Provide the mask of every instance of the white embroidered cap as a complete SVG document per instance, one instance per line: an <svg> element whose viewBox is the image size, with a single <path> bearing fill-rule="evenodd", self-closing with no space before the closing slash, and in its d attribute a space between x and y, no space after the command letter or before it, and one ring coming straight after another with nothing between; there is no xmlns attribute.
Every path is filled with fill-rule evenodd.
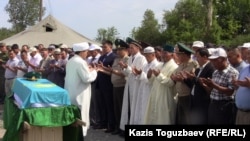
<svg viewBox="0 0 250 141"><path fill-rule="evenodd" d="M145 48L143 52L144 53L154 53L155 51L155 49L153 47L149 46Z"/></svg>
<svg viewBox="0 0 250 141"><path fill-rule="evenodd" d="M86 42L82 42L84 43L79 43L73 44L73 50L74 52L81 51L89 50L89 44Z"/></svg>

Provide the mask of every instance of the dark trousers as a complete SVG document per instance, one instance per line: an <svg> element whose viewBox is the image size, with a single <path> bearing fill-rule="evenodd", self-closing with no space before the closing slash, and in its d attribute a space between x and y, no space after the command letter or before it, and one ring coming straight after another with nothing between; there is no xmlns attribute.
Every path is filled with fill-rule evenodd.
<svg viewBox="0 0 250 141"><path fill-rule="evenodd" d="M113 87L113 97L114 107L115 123L115 129L118 130L119 130L120 121L121 117L122 106L124 91L124 86L122 87Z"/></svg>
<svg viewBox="0 0 250 141"><path fill-rule="evenodd" d="M98 89L96 89L96 82L92 82L91 85L91 96L90 111L90 124L92 125L96 125L100 123L100 111L96 97L97 94L98 96L97 92L98 94Z"/></svg>
<svg viewBox="0 0 250 141"><path fill-rule="evenodd" d="M1 103L4 102L5 94L5 82L4 71L0 71L0 73L3 73L1 74L0 75L4 75L2 76L0 76L0 101Z"/></svg>
<svg viewBox="0 0 250 141"><path fill-rule="evenodd" d="M113 87L108 87L109 86L105 87L100 87L100 92L99 90L100 97L99 102L102 102L99 104L103 104L100 109L102 114L101 116L102 122L102 124L107 125L107 128L112 129L116 128L115 127L115 121L114 112L113 95ZM105 112L105 117L103 117L104 114L103 111ZM105 122L106 119L106 122L107 123L103 123Z"/></svg>
<svg viewBox="0 0 250 141"><path fill-rule="evenodd" d="M192 97L191 100L192 100L191 103L190 120L191 124L205 125L208 124L208 111L209 103L210 103L209 99L199 98L194 96L190 96Z"/></svg>
<svg viewBox="0 0 250 141"><path fill-rule="evenodd" d="M191 96L189 95L187 96L178 96L177 111L177 117L176 115L177 120L176 120L178 125L183 125L190 124L190 116L191 100Z"/></svg>
<svg viewBox="0 0 250 141"><path fill-rule="evenodd" d="M106 117L107 112L105 106L104 100L103 96L104 98L102 91L100 89L96 89L95 93L95 97L94 99L96 103L96 108L95 106L96 111L96 115L97 119L96 124L104 127L107 127L107 115Z"/></svg>
<svg viewBox="0 0 250 141"><path fill-rule="evenodd" d="M234 123L233 119L234 120L233 108L234 104L232 100L211 100L209 105L208 116L208 124L216 125L217 124L232 124Z"/></svg>

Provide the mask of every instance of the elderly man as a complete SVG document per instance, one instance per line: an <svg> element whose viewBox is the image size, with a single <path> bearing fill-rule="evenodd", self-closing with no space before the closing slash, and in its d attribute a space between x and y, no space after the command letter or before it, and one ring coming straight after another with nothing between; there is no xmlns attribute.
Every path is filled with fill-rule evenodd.
<svg viewBox="0 0 250 141"><path fill-rule="evenodd" d="M153 81L151 90L150 91L149 98L148 102L146 106L146 110L144 122L146 124L175 124L176 110L176 102L174 99L174 97L176 93L173 81L169 78L178 66L174 60L173 58L174 48L173 46L169 45L165 45L164 44L162 54L161 52L163 62L158 65L155 69L151 69L152 75L150 79L152 79L149 81Z"/></svg>
<svg viewBox="0 0 250 141"><path fill-rule="evenodd" d="M83 135L86 136L87 134L87 129L88 129L90 125L89 118L89 111L91 95L91 82L92 82L96 79L97 75L97 73L95 69L89 67L86 61L85 61L89 47L88 43L87 42L83 42L83 43L74 44L73 46L73 50L76 54L70 59L66 65L66 69L65 84L64 88L69 92L71 103L78 106L79 107L81 111L82 121L86 122L86 126L83 127Z"/></svg>
<svg viewBox="0 0 250 141"><path fill-rule="evenodd" d="M48 49L46 48L42 48L40 51L41 55L43 59L40 61L39 65L35 70L36 72L40 72L42 74L42 78L48 79L46 78L48 78L48 74L49 62L53 59L49 56L48 51Z"/></svg>
<svg viewBox="0 0 250 141"><path fill-rule="evenodd" d="M47 79L59 86L63 88L64 88L64 84L65 80L64 82L65 72L65 65L62 59L61 58L61 51L58 47L56 50L55 48L54 55L54 59L50 60L48 69L47 72L48 70L48 75Z"/></svg>
<svg viewBox="0 0 250 141"><path fill-rule="evenodd" d="M28 72L35 71L35 69L37 69L39 65L41 60L42 60L42 57L38 52L36 48L33 47L28 50L31 52L30 55L30 60L26 60L26 62L25 62L28 67Z"/></svg>
<svg viewBox="0 0 250 141"><path fill-rule="evenodd" d="M239 49L237 48L232 48L234 49L229 49L227 52L228 60L231 65L239 72L248 65L245 61L243 61L241 53Z"/></svg>
<svg viewBox="0 0 250 141"><path fill-rule="evenodd" d="M140 52L140 51L142 48L142 47L139 42L132 39L131 38L127 38L127 40L126 40L129 45L130 56L128 60L128 64L126 64L122 62L120 62L120 66L123 68L123 72L127 78L126 84L124 90L124 94L122 108L121 120L120 124L120 128L123 130L125 130L125 125L128 124L129 124L130 117L130 113L133 108L134 108L132 104L134 99L134 96L137 95L137 89L139 85L139 81L137 79L136 81L136 76L133 72L133 68L135 68L138 70L142 69L145 64L147 64L147 60L146 59Z"/></svg>
<svg viewBox="0 0 250 141"><path fill-rule="evenodd" d="M130 123L131 124L142 124L144 120L145 115L146 107L148 103L148 100L152 85L152 81L149 81L149 78L150 80L152 74L152 70L150 69L155 69L158 65L159 63L155 55L155 50L153 47L149 46L143 50L144 57L145 55L147 62L148 63L144 65L142 69L140 69L134 68L133 71L139 81L138 92L137 90L137 95L134 95L135 99L132 104L133 105L135 105L131 112Z"/></svg>
<svg viewBox="0 0 250 141"><path fill-rule="evenodd" d="M249 63L247 59L247 55L248 51L250 48L250 42L246 43L245 43L241 46L239 46L240 51L242 56L242 59L247 63Z"/></svg>
<svg viewBox="0 0 250 141"><path fill-rule="evenodd" d="M235 100L236 106L238 110L237 109L236 121L236 125L249 125L250 123L250 94L249 96L250 90L250 66L248 66L243 69L242 70L239 75L239 79L238 80L234 79L233 82L234 85L236 85L237 89L235 96ZM250 48L247 53L248 56L247 57L248 61L250 61Z"/></svg>
<svg viewBox="0 0 250 141"><path fill-rule="evenodd" d="M232 112L233 104L233 95L235 90L232 84L232 82L233 78L237 79L239 74L238 71L228 64L227 55L226 51L222 48L217 48L214 52L209 58L211 62L215 68L216 69L212 76L212 78L201 78L201 82L203 86L207 89L208 92L212 92L210 94L210 98L211 100L209 105L208 116L208 124L232 124L235 122L231 120L233 120L234 116Z"/></svg>

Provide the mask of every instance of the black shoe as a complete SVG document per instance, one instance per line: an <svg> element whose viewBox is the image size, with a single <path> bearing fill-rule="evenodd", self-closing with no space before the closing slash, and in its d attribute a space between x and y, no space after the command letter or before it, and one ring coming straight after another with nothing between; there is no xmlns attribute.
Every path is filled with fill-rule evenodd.
<svg viewBox="0 0 250 141"><path fill-rule="evenodd" d="M108 127L100 125L96 125L92 127L94 128L92 129L106 129Z"/></svg>
<svg viewBox="0 0 250 141"><path fill-rule="evenodd" d="M120 130L116 130L110 134L115 135L120 134Z"/></svg>
<svg viewBox="0 0 250 141"><path fill-rule="evenodd" d="M115 131L114 129L110 129L110 128L104 131L106 133L111 133Z"/></svg>

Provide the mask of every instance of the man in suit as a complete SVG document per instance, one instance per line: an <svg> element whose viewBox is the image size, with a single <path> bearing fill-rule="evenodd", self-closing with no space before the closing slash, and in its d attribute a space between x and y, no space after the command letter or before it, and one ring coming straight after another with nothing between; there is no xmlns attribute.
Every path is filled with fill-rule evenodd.
<svg viewBox="0 0 250 141"><path fill-rule="evenodd" d="M189 85L193 85L191 92L191 98L192 96L191 105L191 124L207 124L208 114L208 108L210 100L209 94L201 84L200 82L200 78L212 78L212 75L215 69L211 63L208 58L209 57L209 53L207 49L205 48L201 48L196 51L196 59L199 64L200 67L195 70L195 74L191 74L190 72L184 72L187 74L188 78L186 81Z"/></svg>
<svg viewBox="0 0 250 141"><path fill-rule="evenodd" d="M96 96L98 105L101 113L99 114L100 116L100 122L99 124L100 126L96 128L108 128L104 131L107 133L110 133L114 131L115 129L115 119L114 114L113 95L113 85L111 81L111 75L109 75L101 71L99 72L98 73L96 82L96 86L99 91L99 92ZM113 64L114 60L116 57L112 50L113 43L110 41L108 40L103 42L103 47L102 45L103 51L103 55L99 58L98 62L98 66L103 68L103 66L107 68L110 68Z"/></svg>

